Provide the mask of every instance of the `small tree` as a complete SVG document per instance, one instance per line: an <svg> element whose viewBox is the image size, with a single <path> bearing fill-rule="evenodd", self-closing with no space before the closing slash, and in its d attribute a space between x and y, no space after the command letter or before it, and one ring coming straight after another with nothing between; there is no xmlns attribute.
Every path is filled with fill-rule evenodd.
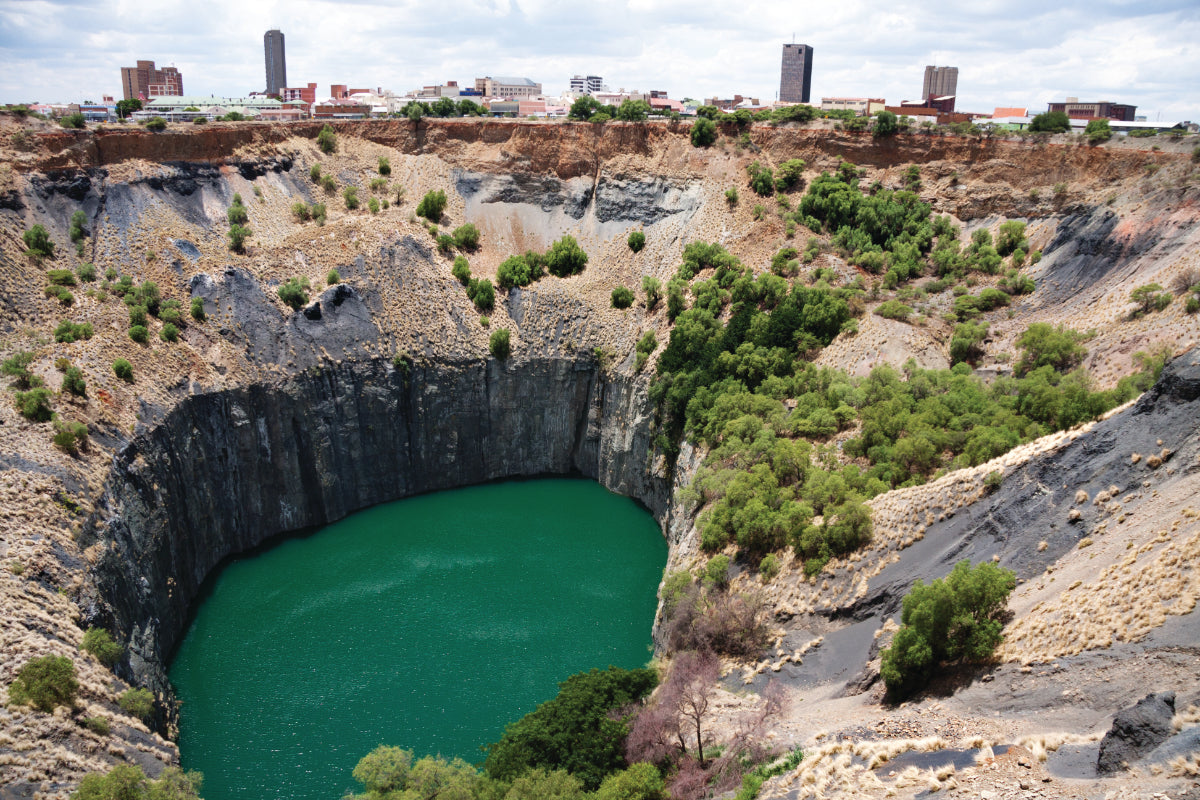
<svg viewBox="0 0 1200 800"><path fill-rule="evenodd" d="M632 304L634 300L634 295L633 291L623 286L619 286L613 289L611 296L611 303L614 308L623 309L629 308Z"/></svg>
<svg viewBox="0 0 1200 800"><path fill-rule="evenodd" d="M641 285L645 298L646 309L653 310L661 299L662 293L662 284L658 278L651 276L644 276Z"/></svg>
<svg viewBox="0 0 1200 800"><path fill-rule="evenodd" d="M1157 283L1150 283L1135 288L1130 295L1130 301L1139 305L1138 314L1146 314L1152 311L1165 309L1171 302L1174 296Z"/></svg>
<svg viewBox="0 0 1200 800"><path fill-rule="evenodd" d="M343 194L345 205L348 210L358 209L360 202L357 195L357 187L352 186L348 186L343 189Z"/></svg>
<svg viewBox="0 0 1200 800"><path fill-rule="evenodd" d="M692 145L696 147L709 147L716 141L717 135L717 128L715 122L706 117L698 117L692 126L690 136Z"/></svg>
<svg viewBox="0 0 1200 800"><path fill-rule="evenodd" d="M81 645L81 649L91 654L107 667L112 667L121 657L124 651L123 647L115 641L108 631L102 628L91 627L86 632Z"/></svg>
<svg viewBox="0 0 1200 800"><path fill-rule="evenodd" d="M1078 364L1088 352L1080 344L1084 335L1063 326L1054 327L1048 323L1033 323L1016 339L1016 344L1023 351L1014 371L1020 377L1040 367L1049 365L1059 372L1065 373Z"/></svg>
<svg viewBox="0 0 1200 800"><path fill-rule="evenodd" d="M550 273L559 277L564 277L582 272L588 261L588 256L572 235L566 235L555 241L546 255L546 268Z"/></svg>
<svg viewBox="0 0 1200 800"><path fill-rule="evenodd" d="M113 362L113 370L115 375L122 380L128 383L132 383L134 379L132 365L127 359L119 358Z"/></svg>
<svg viewBox="0 0 1200 800"><path fill-rule="evenodd" d="M447 204L447 197L443 190L428 191L418 205L416 212L419 216L423 217L434 223L439 222Z"/></svg>
<svg viewBox="0 0 1200 800"><path fill-rule="evenodd" d="M322 152L326 154L331 154L337 150L337 138L333 129L329 124L325 124L317 136L317 143Z"/></svg>
<svg viewBox="0 0 1200 800"><path fill-rule="evenodd" d="M204 307L204 302L202 298L198 297L191 298L190 313L193 319L202 323L206 318L206 313Z"/></svg>
<svg viewBox="0 0 1200 800"><path fill-rule="evenodd" d="M645 246L646 240L645 234L641 231L633 231L628 235L627 244L630 250L635 253L639 253Z"/></svg>
<svg viewBox="0 0 1200 800"><path fill-rule="evenodd" d="M469 262L463 255L457 255L454 260L452 270L452 276L464 286L468 283L471 277Z"/></svg>
<svg viewBox="0 0 1200 800"><path fill-rule="evenodd" d="M603 107L599 102L590 96L585 95L578 98L573 102L568 114L568 118L572 120L587 121Z"/></svg>
<svg viewBox="0 0 1200 800"><path fill-rule="evenodd" d="M128 714L144 721L148 721L153 710L154 697L147 688L129 688L118 697L118 705Z"/></svg>
<svg viewBox="0 0 1200 800"><path fill-rule="evenodd" d="M252 236L252 232L249 227L238 224L235 224L230 227L228 234L230 250L239 253L245 253L245 241Z"/></svg>
<svg viewBox="0 0 1200 800"><path fill-rule="evenodd" d="M1085 128L1085 134L1093 145L1111 139L1112 133L1109 121L1106 119L1092 119L1087 124Z"/></svg>
<svg viewBox="0 0 1200 800"><path fill-rule="evenodd" d="M773 172L769 167L765 167L757 161L755 161L746 168L749 176L749 185L755 192L761 196L769 196L775 193L775 180Z"/></svg>
<svg viewBox="0 0 1200 800"><path fill-rule="evenodd" d="M26 254L34 259L49 258L53 257L54 251L54 244L44 226L36 224L23 233L23 239L27 249Z"/></svg>
<svg viewBox="0 0 1200 800"><path fill-rule="evenodd" d="M21 705L28 704L45 713L51 713L57 705L72 707L79 687L73 662L68 657L48 655L32 659L23 665L9 688L9 701Z"/></svg>
<svg viewBox="0 0 1200 800"><path fill-rule="evenodd" d="M875 123L872 129L872 135L878 137L890 136L896 134L899 130L899 125L897 115L887 110L883 110L876 113L875 118Z"/></svg>
<svg viewBox="0 0 1200 800"><path fill-rule="evenodd" d="M321 179L321 165L318 163L314 163L310 168L309 175L311 180L315 183L319 182Z"/></svg>
<svg viewBox="0 0 1200 800"><path fill-rule="evenodd" d="M177 341L179 337L179 329L175 324L169 323L163 325L159 335L164 342L173 343Z"/></svg>
<svg viewBox="0 0 1200 800"><path fill-rule="evenodd" d="M326 279L326 283L330 286L338 284L341 280L339 272L335 269L331 269L327 274Z"/></svg>
<svg viewBox="0 0 1200 800"><path fill-rule="evenodd" d="M83 377L82 370L76 366L71 366L65 371L62 383L62 391L81 397L86 397L86 383Z"/></svg>
<svg viewBox="0 0 1200 800"><path fill-rule="evenodd" d="M378 160L378 173L383 176L387 176L391 174L391 168L389 158L380 156Z"/></svg>
<svg viewBox="0 0 1200 800"><path fill-rule="evenodd" d="M466 223L456 228L453 232L453 237L456 247L461 250L473 251L478 248L480 240L480 233L477 227L471 223Z"/></svg>
<svg viewBox="0 0 1200 800"><path fill-rule="evenodd" d="M623 121L639 122L644 121L652 110L648 102L644 100L632 100L627 98L621 103L616 112L616 119Z"/></svg>
<svg viewBox="0 0 1200 800"><path fill-rule="evenodd" d="M777 191L784 192L797 188L800 184L806 164L803 160L798 158L785 161L778 168L775 182Z"/></svg>
<svg viewBox="0 0 1200 800"><path fill-rule="evenodd" d="M510 333L508 329L504 328L500 328L493 331L489 338L489 352L496 358L500 360L506 359L510 354Z"/></svg>
<svg viewBox="0 0 1200 800"><path fill-rule="evenodd" d="M927 586L918 579L903 600L902 627L896 634L891 645L882 655L881 674L893 698L904 698L925 684L941 661L980 661L989 658L1002 639L1002 615L1009 595L1016 584L1015 573L986 561L973 568L967 560L958 563L946 579L937 579Z"/></svg>
<svg viewBox="0 0 1200 800"><path fill-rule="evenodd" d="M50 420L53 414L50 404L51 392L47 389L38 385L26 391L15 392L14 399L18 412L27 419L34 422L45 422Z"/></svg>
<svg viewBox="0 0 1200 800"><path fill-rule="evenodd" d="M131 340L140 344L146 344L149 339L149 333L147 328L143 325L134 325L129 328L128 334Z"/></svg>
<svg viewBox="0 0 1200 800"><path fill-rule="evenodd" d="M489 279L480 279L470 278L467 284L467 296L480 312L492 310L494 306L495 290L493 285Z"/></svg>
<svg viewBox="0 0 1200 800"><path fill-rule="evenodd" d="M159 116L155 116L145 122L145 128L153 132L162 132L167 126L166 120Z"/></svg>
<svg viewBox="0 0 1200 800"><path fill-rule="evenodd" d="M278 288L278 295L282 301L294 310L297 310L307 303L309 298L308 292L311 285L307 277L292 277Z"/></svg>
<svg viewBox="0 0 1200 800"><path fill-rule="evenodd" d="M1054 111L1036 115L1031 121L1029 128L1029 132L1064 133L1070 131L1070 121L1066 113L1061 111Z"/></svg>

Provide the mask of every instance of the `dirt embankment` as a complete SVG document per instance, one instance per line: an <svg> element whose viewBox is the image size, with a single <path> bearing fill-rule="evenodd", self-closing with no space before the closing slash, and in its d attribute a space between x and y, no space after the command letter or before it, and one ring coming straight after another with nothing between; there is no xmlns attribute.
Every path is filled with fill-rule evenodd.
<svg viewBox="0 0 1200 800"><path fill-rule="evenodd" d="M1023 189L1061 182L1117 181L1188 158L1184 152L1120 147L1093 147L1059 140L1030 143L1024 139L922 134L875 138L868 133L759 125L749 131L749 144L776 161L799 157L811 164L834 166L842 159L875 169L940 162L962 165L974 180L998 180ZM492 169L554 175L563 179L595 174L601 164L621 156L655 154L672 145L681 145L679 155L702 164L710 150L690 148L688 123L556 123L513 120L425 119L416 124L409 120L345 121L331 123L336 131L380 144L410 155L433 153L450 162L469 157L470 144L499 145L503 158ZM157 134L135 126L75 131L63 130L39 135L34 157L19 168L47 171L105 166L133 159L160 162L217 162L234 159L245 151L280 144L293 137L314 138L326 122L311 121L294 123L240 123L172 127Z"/></svg>

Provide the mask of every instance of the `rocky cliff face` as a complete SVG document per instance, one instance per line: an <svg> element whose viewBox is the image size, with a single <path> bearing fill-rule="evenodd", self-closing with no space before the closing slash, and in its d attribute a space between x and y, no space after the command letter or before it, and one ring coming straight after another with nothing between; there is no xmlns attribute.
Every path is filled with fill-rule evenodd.
<svg viewBox="0 0 1200 800"><path fill-rule="evenodd" d="M671 511L671 480L652 468L649 428L652 415L644 381L601 374L591 359L530 361L509 366L495 361L414 365L408 370L380 361L310 369L281 385L259 385L190 397L117 454L94 535L104 548L94 575L104 604L130 640L130 664L136 680L168 692L164 665L186 622L189 607L209 572L227 557L253 547L278 534L325 524L366 506L424 492L510 477L580 473L644 503L664 524Z"/></svg>

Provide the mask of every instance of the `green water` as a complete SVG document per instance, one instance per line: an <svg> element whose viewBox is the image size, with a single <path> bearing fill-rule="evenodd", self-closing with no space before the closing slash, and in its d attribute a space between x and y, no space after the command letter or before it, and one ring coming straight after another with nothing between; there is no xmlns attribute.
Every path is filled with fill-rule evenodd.
<svg viewBox="0 0 1200 800"><path fill-rule="evenodd" d="M666 545L653 519L633 502L585 480L551 479L480 486L408 499L368 509L306 537L287 540L263 553L227 564L214 581L172 663L170 677L181 701L180 748L184 768L203 771L205 800L284 798L334 800L357 786L350 775L359 758L381 743L480 762L480 746L499 738L504 726L556 694L558 681L591 667L642 666L648 659L656 590L666 558Z"/></svg>

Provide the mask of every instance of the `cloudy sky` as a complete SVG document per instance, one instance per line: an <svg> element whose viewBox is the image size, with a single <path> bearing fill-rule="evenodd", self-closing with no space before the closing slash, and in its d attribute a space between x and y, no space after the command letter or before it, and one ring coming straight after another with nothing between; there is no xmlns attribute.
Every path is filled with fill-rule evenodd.
<svg viewBox="0 0 1200 800"><path fill-rule="evenodd" d="M796 41L815 47L812 96L883 96L891 103L918 97L925 64L959 66L958 109L989 112L997 105L1044 110L1046 102L1068 96L1132 103L1151 119L1200 119L1200 3L1195 0L937 0L884 2L791 0L629 0L614 3L553 0L190 0L0 0L0 102L98 100L103 93L120 97L120 68L143 58L180 68L186 94L237 96L265 88L262 33L277 26L285 33L288 84L318 83L321 97L333 82L398 91L454 79L465 85L482 75L524 75L542 83L547 94L566 89L571 74L600 74L612 88L665 89L675 98L744 95L770 102L778 92L782 42Z"/></svg>

